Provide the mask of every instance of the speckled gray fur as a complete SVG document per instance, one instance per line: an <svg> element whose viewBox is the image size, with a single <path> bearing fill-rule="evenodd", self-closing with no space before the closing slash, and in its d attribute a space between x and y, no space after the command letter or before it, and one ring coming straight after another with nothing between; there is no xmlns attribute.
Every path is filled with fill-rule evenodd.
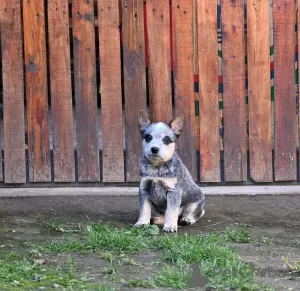
<svg viewBox="0 0 300 291"><path fill-rule="evenodd" d="M155 218L159 218L163 223L163 229L168 232L177 232L178 224L185 225L194 224L205 213L204 208L205 199L200 187L196 184L185 166L176 151L176 141L181 132L183 124L183 116L176 117L168 124L160 122L153 123L148 115L142 110L139 118L140 128L143 139L143 155L140 167L140 187L139 191L140 209L140 216L135 226L149 224L153 213ZM155 153L152 152L154 147Z"/></svg>

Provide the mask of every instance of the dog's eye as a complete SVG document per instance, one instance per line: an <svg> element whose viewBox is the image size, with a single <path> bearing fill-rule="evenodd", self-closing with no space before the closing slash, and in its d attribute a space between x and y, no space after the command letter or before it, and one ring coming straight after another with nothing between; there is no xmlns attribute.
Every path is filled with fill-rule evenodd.
<svg viewBox="0 0 300 291"><path fill-rule="evenodd" d="M165 138L164 136L163 143L167 145L171 142L171 140L167 135Z"/></svg>
<svg viewBox="0 0 300 291"><path fill-rule="evenodd" d="M145 141L148 143L152 140L152 136L149 134L148 133L145 137Z"/></svg>

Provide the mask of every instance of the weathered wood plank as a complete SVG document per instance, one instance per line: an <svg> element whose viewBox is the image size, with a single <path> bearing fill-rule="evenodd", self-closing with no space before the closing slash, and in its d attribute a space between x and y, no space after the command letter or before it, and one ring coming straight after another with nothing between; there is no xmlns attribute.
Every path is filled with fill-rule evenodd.
<svg viewBox="0 0 300 291"><path fill-rule="evenodd" d="M162 121L169 122L172 118L172 98L171 79L170 34L170 8L169 1L153 0L147 0L146 8L147 14L148 49L149 55L149 88L150 110L151 117L155 121Z"/></svg>
<svg viewBox="0 0 300 291"><path fill-rule="evenodd" d="M245 66L244 62L245 58L244 27L244 0L233 1L229 0L221 0L222 10L222 39L223 93L224 115L224 155L225 177L226 181L247 181L247 147L246 143L247 139L246 122L245 95Z"/></svg>
<svg viewBox="0 0 300 291"><path fill-rule="evenodd" d="M271 120L270 71L270 56L269 49L270 45L269 4L267 1L263 2L258 0L248 0L247 5L247 44L248 66L248 87L249 121L249 140L250 162L250 176L256 182L269 182L273 181L272 161L272 143Z"/></svg>
<svg viewBox="0 0 300 291"><path fill-rule="evenodd" d="M195 138L196 146L196 150L199 151L200 149L200 135L199 137L200 129L199 108L199 71L198 66L199 68L198 47L198 40L197 35L198 37L197 15L197 0L193 0L193 46L194 52L193 57L193 61L194 83L194 113L193 111L194 117L192 126L193 130L193 134ZM199 176L200 172L198 175Z"/></svg>
<svg viewBox="0 0 300 291"><path fill-rule="evenodd" d="M1 37L2 61L3 95L4 120L4 150L5 156L4 171L5 175L4 179L5 183L26 183L25 150L24 103L24 82L22 38L21 20L20 1L14 0L5 0L0 3ZM0 162L0 180L2 181L2 162ZM2 151L0 151L0 161L2 160Z"/></svg>
<svg viewBox="0 0 300 291"><path fill-rule="evenodd" d="M218 57L217 34L217 0L205 0L201 1L197 1L198 48L199 68L199 89L200 111L200 182L218 182L221 180L220 167L220 137L219 133L218 84Z"/></svg>
<svg viewBox="0 0 300 291"><path fill-rule="evenodd" d="M123 54L124 66L124 83L125 105L125 122L126 144L126 177L127 182L134 182L139 181L139 164L142 153L141 152L141 141L140 132L137 124L137 120L140 110L146 110L146 79L145 56L144 16L144 5L143 1L135 0L123 0L122 9Z"/></svg>
<svg viewBox="0 0 300 291"><path fill-rule="evenodd" d="M51 100L52 121L53 133L54 178L54 182L75 182L74 146L72 102L71 74L70 61L69 19L68 0L48 0L48 22L49 44L49 56L50 78Z"/></svg>
<svg viewBox="0 0 300 291"><path fill-rule="evenodd" d="M173 54L173 69L175 96L175 116L182 114L184 115L184 127L177 144L178 148L178 152L183 161L195 180L197 179L196 150L196 142L193 133L193 122L195 118L194 109L194 94L193 53L193 0L176 0L172 2Z"/></svg>
<svg viewBox="0 0 300 291"><path fill-rule="evenodd" d="M103 178L104 182L124 182L124 156L123 143L122 112L122 96L121 73L120 42L120 34L119 27L120 23L119 6L118 0L98 0L98 7L99 29L100 57L101 94L102 124L103 148Z"/></svg>
<svg viewBox="0 0 300 291"><path fill-rule="evenodd" d="M274 78L275 100L275 181L287 181L296 180L297 171L296 148L296 107L294 83L295 78L294 59L295 46L296 42L294 30L295 24L295 1L291 0L274 0L273 2L274 58Z"/></svg>
<svg viewBox="0 0 300 291"><path fill-rule="evenodd" d="M74 0L72 4L73 36L74 69L75 91L76 115L77 156L78 164L78 180L82 182L100 181L99 158L98 137L97 126L97 104L96 81L96 68L95 45L94 16L94 6L92 1L88 1Z"/></svg>
<svg viewBox="0 0 300 291"><path fill-rule="evenodd" d="M30 0L32 1L23 0L24 45L25 59L26 87L27 113L28 135L29 174L29 182L51 182L49 137L48 130L48 99L47 76L46 46L45 35L45 25L44 2L37 0Z"/></svg>

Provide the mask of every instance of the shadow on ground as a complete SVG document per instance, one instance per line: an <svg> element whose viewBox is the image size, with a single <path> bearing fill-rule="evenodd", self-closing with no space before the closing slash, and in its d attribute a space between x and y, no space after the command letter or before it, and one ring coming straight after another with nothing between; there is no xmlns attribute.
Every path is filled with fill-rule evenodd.
<svg viewBox="0 0 300 291"><path fill-rule="evenodd" d="M300 261L300 196L208 196L206 200L206 214L201 221L190 227L180 227L179 232L207 233L213 231L222 230L229 226L239 225L246 227L251 232L252 242L245 244L233 244L244 261L252 262L255 267L257 280L274 286L276 290L300 290L300 272L290 273L282 258L288 258L289 262L293 267L295 262ZM124 197L99 197L95 196L79 197L68 197L57 196L53 197L0 198L0 255L11 250L21 251L25 242L43 243L48 240L59 239L63 237L62 233L51 231L48 226L58 222L66 228L70 229L86 225L93 221L107 221L118 226L125 226L135 222L138 215L138 198L130 196ZM105 268L107 262L92 256L83 256L79 254L74 254L79 261L78 268L84 273L100 267ZM138 255L134 260L142 262L146 260L155 262L157 254ZM126 276L130 276L125 266L120 269ZM52 259L64 261L63 255ZM149 274L154 266L150 267L145 273ZM131 273L135 272L133 265Z"/></svg>

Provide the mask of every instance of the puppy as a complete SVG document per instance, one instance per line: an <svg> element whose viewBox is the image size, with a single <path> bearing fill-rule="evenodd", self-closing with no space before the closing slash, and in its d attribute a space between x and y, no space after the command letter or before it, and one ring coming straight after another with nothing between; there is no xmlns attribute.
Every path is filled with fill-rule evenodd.
<svg viewBox="0 0 300 291"><path fill-rule="evenodd" d="M152 211L156 214L153 218L154 223L163 225L163 230L167 232L176 232L178 228L178 224L183 225L190 225L196 222L205 213L204 206L205 199L201 190L194 181L187 169L178 155L176 151L176 142L182 130L184 119L182 115L175 118L167 124L162 122L152 122L150 118L146 112L141 111L139 117L139 125L142 136L142 140L143 154L140 167L140 182L139 193L140 213L139 218L135 225L138 226L150 224Z"/></svg>

